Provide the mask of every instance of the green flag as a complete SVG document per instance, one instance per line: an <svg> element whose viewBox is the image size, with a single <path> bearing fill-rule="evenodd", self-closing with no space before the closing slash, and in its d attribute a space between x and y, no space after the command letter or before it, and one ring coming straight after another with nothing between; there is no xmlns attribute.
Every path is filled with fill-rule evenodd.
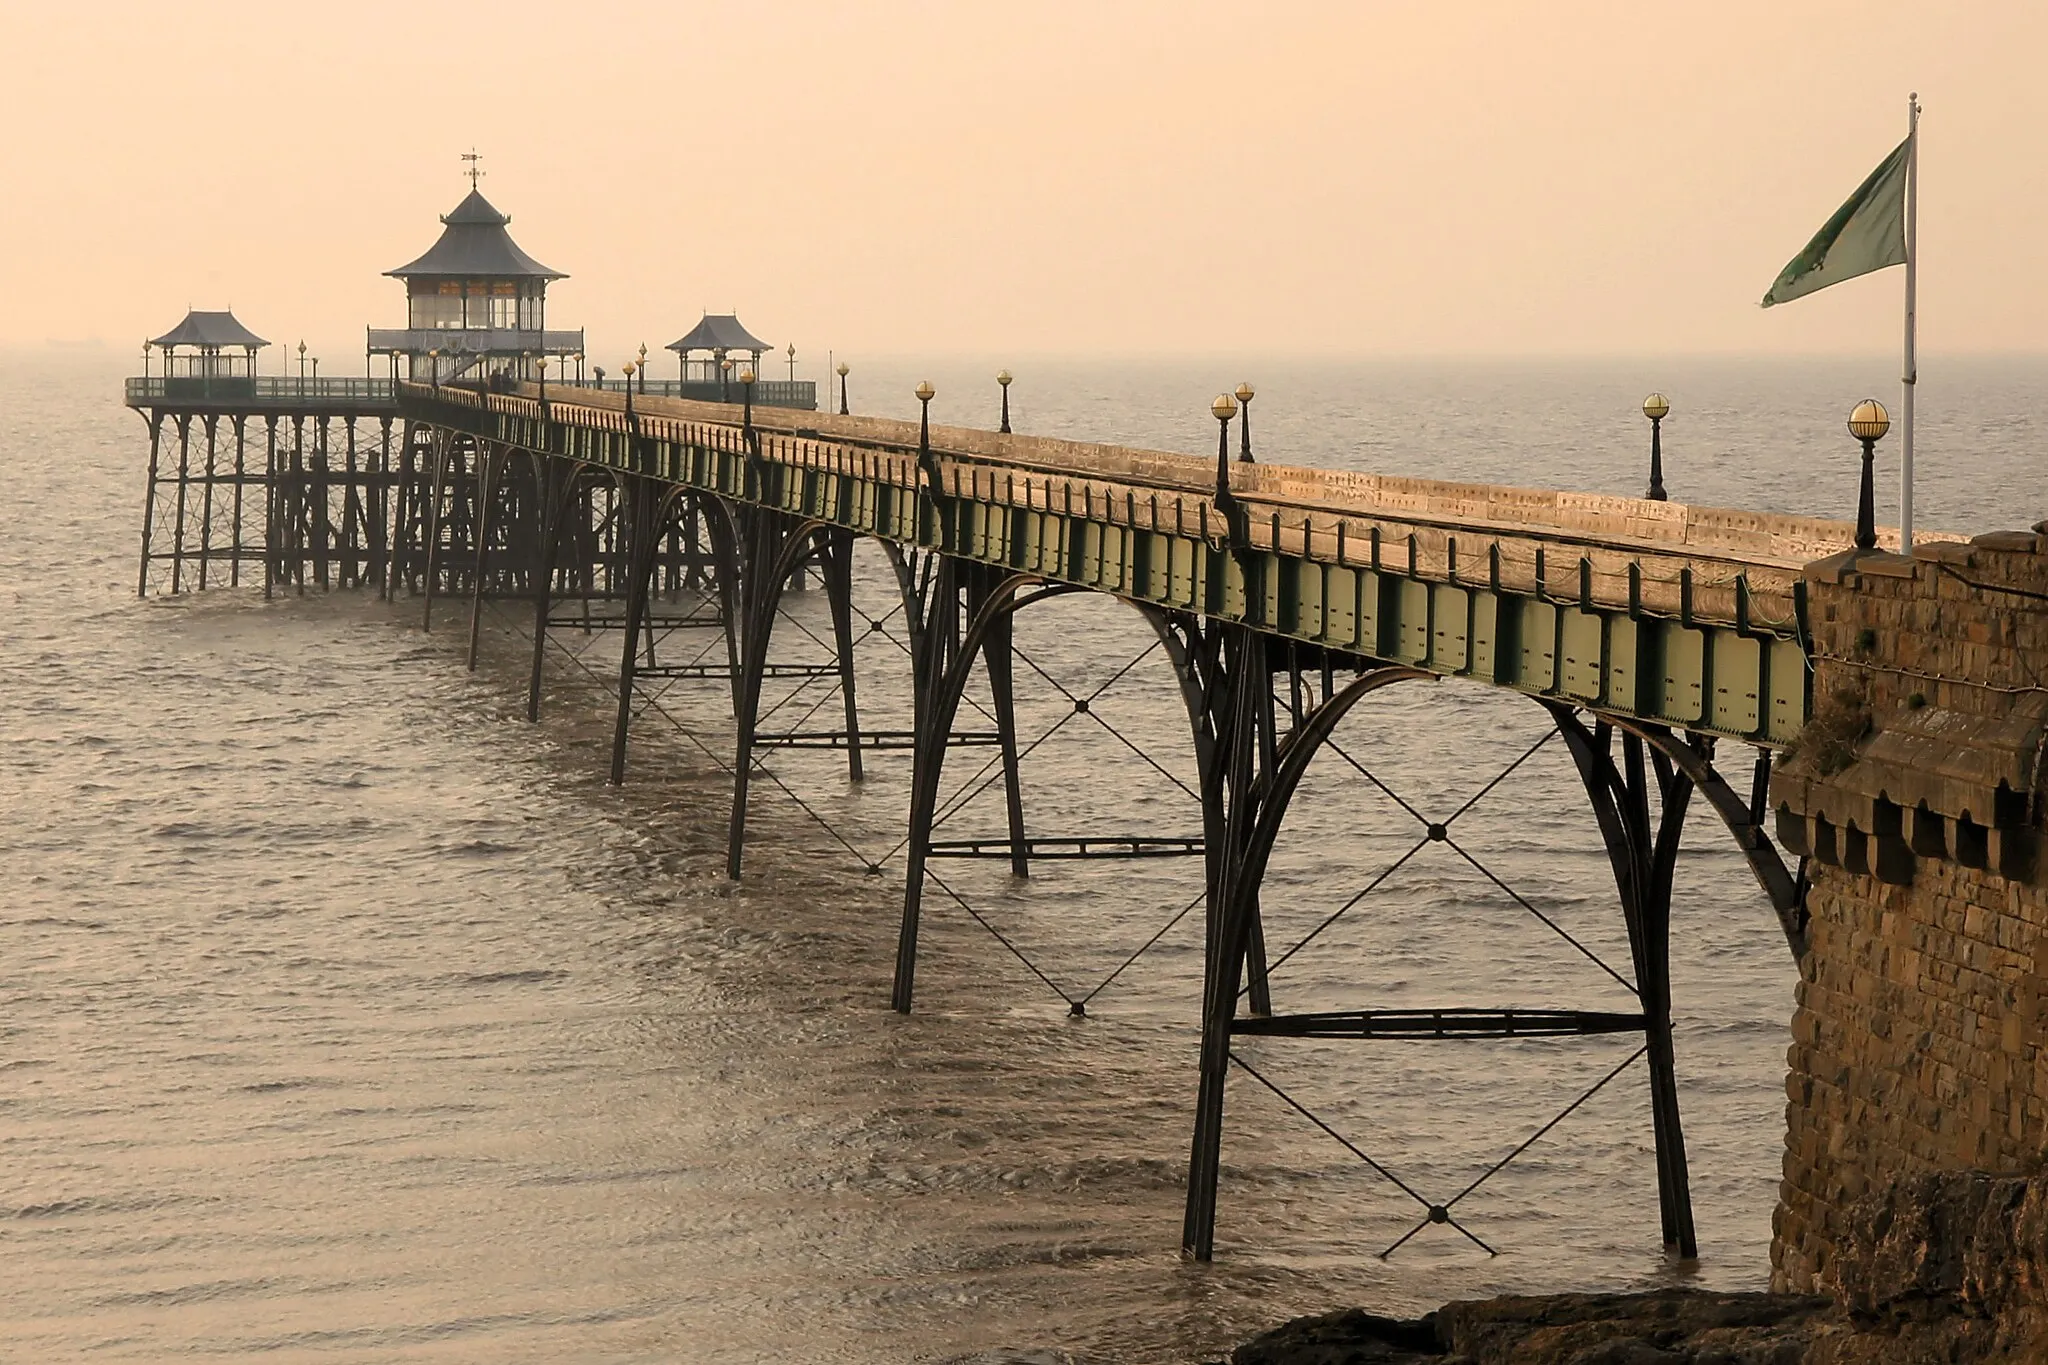
<svg viewBox="0 0 2048 1365"><path fill-rule="evenodd" d="M1907 261L1904 222L1909 153L1912 140L1910 136L1876 168L1782 272L1761 301L1764 308L1789 301L1851 278Z"/></svg>

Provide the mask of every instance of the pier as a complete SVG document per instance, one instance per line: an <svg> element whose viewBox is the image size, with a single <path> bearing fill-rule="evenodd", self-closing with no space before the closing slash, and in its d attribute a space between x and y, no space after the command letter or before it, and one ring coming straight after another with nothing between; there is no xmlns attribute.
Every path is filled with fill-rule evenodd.
<svg viewBox="0 0 2048 1365"><path fill-rule="evenodd" d="M370 332L365 355L388 372L369 380L256 375L258 347L198 315L159 341L174 368L127 385L151 442L138 590L178 592L261 581L266 593L348 588L417 598L425 627L463 611L473 666L487 606L515 606L532 623L527 715L539 718L551 634L572 626L617 637L611 780L628 780L636 705L653 687L705 686L729 695L734 724L726 874L745 875L752 791L767 754L796 746L843 751L851 779L876 752L906 752L912 771L892 1008L915 1007L921 924L941 860L992 859L1022 878L1047 861L1199 857L1205 972L1183 1252L1201 1260L1213 1253L1231 1071L1271 1087L1232 1047L1235 1037L1511 1039L1635 1035L1641 1046L1595 1090L1641 1059L1650 1093L1662 1244L1677 1256L1696 1255L1672 1028L1668 952L1673 866L1696 797L1714 834L1740 852L1793 958L1808 952L1809 860L1911 878L1911 852L1868 814L1839 831L1799 823L1792 849L1773 838L1772 755L1795 746L1816 708L1808 565L1858 551L1855 524L1631 498L1326 471L1255 462L1239 402L1219 394L1214 458L1046 438L967 428L920 422L818 411L812 386L761 374L768 349L730 317L708 318L675 344L678 378L650 380L646 355L614 377L586 367L581 334L545 328L545 285L563 277L506 245L505 218L474 192L445 221L444 243L401 271L412 310L409 328ZM1528 699L1570 755L1606 852L1631 953L1625 974L1602 964L1640 1003L1628 1011L1509 1007L1289 1012L1267 974L1307 940L1274 954L1261 918L1261 881L1304 775L1347 714L1369 715L1375 692L1460 678ZM1038 603L1085 592L1127 605L1173 667L1198 777L1199 831L1039 828L1020 770L1011 622ZM864 728L854 682L851 586L856 555L885 560L910 638L902 678L915 721L907 731ZM958 748L980 749L1004 792L1006 836L962 841L938 838ZM830 662L778 658L774 639L787 592L817 588L831 607ZM838 700L797 728L772 729L763 686L778 679L834 688ZM1492 1250L1449 1199L1420 1194L1350 1147L1416 1201L1416 1222L1385 1253L1435 1225ZM991 699L983 725L962 727L962 700L977 681ZM676 631L704 632L712 650L679 657L666 643ZM1420 824L1416 845L1455 842L1454 817Z"/></svg>

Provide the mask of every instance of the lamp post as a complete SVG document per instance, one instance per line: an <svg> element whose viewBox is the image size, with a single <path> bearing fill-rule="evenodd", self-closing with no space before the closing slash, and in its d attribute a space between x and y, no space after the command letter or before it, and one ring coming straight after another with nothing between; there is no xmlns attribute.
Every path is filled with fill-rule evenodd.
<svg viewBox="0 0 2048 1365"><path fill-rule="evenodd" d="M1882 403L1872 397L1864 400L1853 409L1847 423L1850 433L1860 441L1862 446L1862 461L1855 547L1859 550L1875 549L1876 544L1874 505L1874 444L1887 433L1890 423L1888 412ZM1902 551L1910 554L1910 547L1902 547Z"/></svg>
<svg viewBox="0 0 2048 1365"><path fill-rule="evenodd" d="M299 370L299 388L303 395L306 373L306 361L307 345L302 339L297 346Z"/></svg>
<svg viewBox="0 0 2048 1365"><path fill-rule="evenodd" d="M311 360L313 386L316 392L318 391L318 367L319 361L317 356Z"/></svg>
<svg viewBox="0 0 2048 1365"><path fill-rule="evenodd" d="M1642 411L1652 424L1652 437L1649 485L1645 496L1648 500L1667 501L1661 461L1661 422L1670 410L1669 400L1662 393L1656 392L1647 396L1642 405Z"/></svg>
<svg viewBox="0 0 2048 1365"><path fill-rule="evenodd" d="M729 379L733 364L729 358L720 358L718 362L719 367L720 403L729 402Z"/></svg>
<svg viewBox="0 0 2048 1365"><path fill-rule="evenodd" d="M752 394L757 375L751 367L742 370L739 377L743 392L743 431L751 434Z"/></svg>
<svg viewBox="0 0 2048 1365"><path fill-rule="evenodd" d="M583 384L585 378L584 367L584 355L580 350L572 356L576 364L576 382L579 386Z"/></svg>
<svg viewBox="0 0 2048 1365"><path fill-rule="evenodd" d="M631 360L622 365L622 380L625 397L625 412L629 422L633 414L633 400L635 365Z"/></svg>
<svg viewBox="0 0 2048 1365"><path fill-rule="evenodd" d="M938 482L931 458L929 440L929 405L935 395L935 390L928 380L920 383L914 392L921 404L919 459L920 467L924 469L932 492L938 493Z"/></svg>
<svg viewBox="0 0 2048 1365"><path fill-rule="evenodd" d="M796 349L793 342L787 345L786 354L788 359L789 379L793 386L795 380L794 374L796 355Z"/></svg>
<svg viewBox="0 0 2048 1365"><path fill-rule="evenodd" d="M440 352L438 348L430 348L428 354L430 365L430 381L434 389L438 390L440 382L439 367L439 359Z"/></svg>
<svg viewBox="0 0 2048 1365"><path fill-rule="evenodd" d="M840 400L839 415L848 415L849 411L847 399L847 378L850 368L846 362L840 362L835 369L839 380Z"/></svg>
<svg viewBox="0 0 2048 1365"><path fill-rule="evenodd" d="M639 377L639 392L644 396L645 392L647 347L643 341L638 348L637 372Z"/></svg>
<svg viewBox="0 0 2048 1365"><path fill-rule="evenodd" d="M1009 408L1008 389L1014 377L1005 369L998 372L996 379L1001 388L1002 394L1000 432L1007 434L1012 432Z"/></svg>
<svg viewBox="0 0 2048 1365"><path fill-rule="evenodd" d="M1240 462L1253 463L1249 432L1249 406L1255 395L1255 391L1249 382L1241 382L1234 393L1243 410L1243 417L1240 425L1241 445L1239 458Z"/></svg>
<svg viewBox="0 0 2048 1365"><path fill-rule="evenodd" d="M544 353L538 357L536 368L538 378L539 396L540 402L544 407L547 401L546 386L546 372L549 361L549 357Z"/></svg>
<svg viewBox="0 0 2048 1365"><path fill-rule="evenodd" d="M145 380L149 379L152 354L152 348L150 342L146 340L143 344L142 355L145 363L144 368L144 376Z"/></svg>
<svg viewBox="0 0 2048 1365"><path fill-rule="evenodd" d="M1237 412L1240 404L1228 393L1219 393L1212 402L1211 411L1219 423L1219 440L1216 499L1217 507L1231 531L1235 530L1231 513L1235 505L1234 496L1231 492L1229 475L1230 457L1228 434L1230 422Z"/></svg>

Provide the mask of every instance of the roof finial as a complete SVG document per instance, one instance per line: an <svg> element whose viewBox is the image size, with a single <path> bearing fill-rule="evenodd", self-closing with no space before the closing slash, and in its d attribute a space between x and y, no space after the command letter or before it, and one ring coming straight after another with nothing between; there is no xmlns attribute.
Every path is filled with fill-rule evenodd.
<svg viewBox="0 0 2048 1365"><path fill-rule="evenodd" d="M473 190L477 189L480 178L484 174L479 165L481 158L473 145L471 150L461 155L461 159L468 164L465 171L471 180Z"/></svg>

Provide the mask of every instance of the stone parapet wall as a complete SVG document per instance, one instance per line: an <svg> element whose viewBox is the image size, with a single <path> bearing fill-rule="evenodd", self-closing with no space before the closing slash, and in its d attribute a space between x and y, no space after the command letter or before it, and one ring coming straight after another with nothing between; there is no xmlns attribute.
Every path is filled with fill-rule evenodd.
<svg viewBox="0 0 2048 1365"><path fill-rule="evenodd" d="M2048 1055L2041 1046L2048 978L2048 883L2040 854L2048 685L2048 535L2039 529L1917 547L1914 557L1843 554L1807 570L1815 718L1773 780L1772 798L1785 844L1809 857L1808 939L1788 1060L1788 1130L1773 1255L1775 1285L1799 1291L1838 1290L1856 1202L1903 1179L1930 1172L2034 1173L2048 1150Z"/></svg>

